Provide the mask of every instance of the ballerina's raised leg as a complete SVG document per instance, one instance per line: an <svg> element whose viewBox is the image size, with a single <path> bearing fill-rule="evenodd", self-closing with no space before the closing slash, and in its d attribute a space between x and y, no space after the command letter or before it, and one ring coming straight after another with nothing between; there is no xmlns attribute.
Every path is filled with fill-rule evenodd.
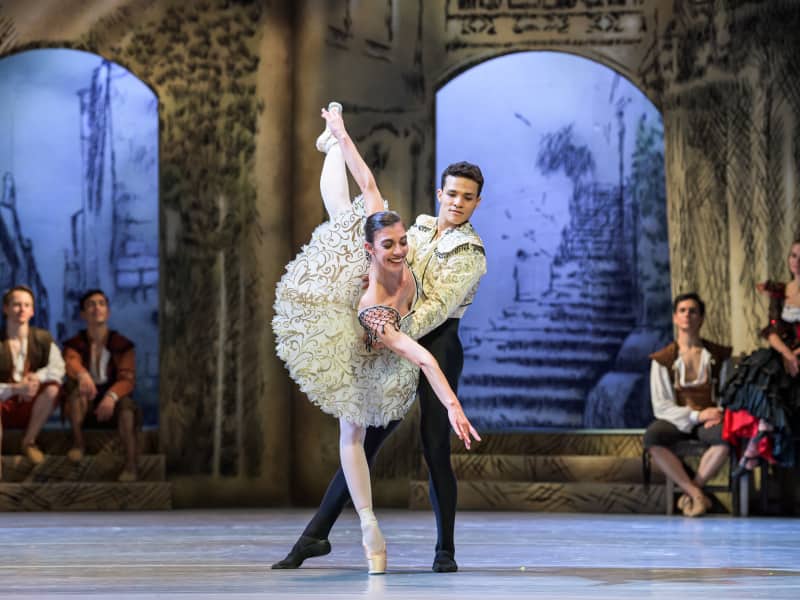
<svg viewBox="0 0 800 600"><path fill-rule="evenodd" d="M320 178L320 189L324 205L330 218L341 212L351 209L351 202L346 169L346 164L339 143L326 125L325 131L317 138L316 146L319 151L326 154ZM342 110L341 104L332 101L328 107L328 112L337 112L341 114Z"/></svg>

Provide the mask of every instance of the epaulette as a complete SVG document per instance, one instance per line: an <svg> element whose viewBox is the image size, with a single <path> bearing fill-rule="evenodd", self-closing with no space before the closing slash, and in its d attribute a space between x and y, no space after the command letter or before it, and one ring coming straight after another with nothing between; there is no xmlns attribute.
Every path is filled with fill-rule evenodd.
<svg viewBox="0 0 800 600"><path fill-rule="evenodd" d="M435 254L440 258L457 253L470 252L476 252L485 255L485 251L482 241L468 222L461 226L452 230L446 235L444 235L436 246Z"/></svg>
<svg viewBox="0 0 800 600"><path fill-rule="evenodd" d="M420 214L417 218L413 226L421 231L428 232L433 230L436 226L436 217L430 215Z"/></svg>

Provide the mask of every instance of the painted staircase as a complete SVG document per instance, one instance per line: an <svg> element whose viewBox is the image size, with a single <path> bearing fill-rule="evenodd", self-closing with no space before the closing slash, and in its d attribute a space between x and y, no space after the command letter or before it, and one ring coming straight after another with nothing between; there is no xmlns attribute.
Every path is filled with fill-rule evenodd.
<svg viewBox="0 0 800 600"><path fill-rule="evenodd" d="M635 325L631 299L631 286L627 273L613 260L571 260L553 266L552 288L536 301L517 302L506 308L493 321L493 328L477 332L464 331L465 363L458 395L477 428L500 429L542 427L582 428L586 397L603 373L609 369L624 341Z"/></svg>

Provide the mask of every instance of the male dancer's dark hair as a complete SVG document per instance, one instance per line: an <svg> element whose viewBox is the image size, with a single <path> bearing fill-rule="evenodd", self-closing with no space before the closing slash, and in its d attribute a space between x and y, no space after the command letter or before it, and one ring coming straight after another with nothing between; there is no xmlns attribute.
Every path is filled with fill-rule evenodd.
<svg viewBox="0 0 800 600"><path fill-rule="evenodd" d="M440 188L444 189L447 176L460 177L472 180L478 185L477 195L480 196L484 182L484 178L480 169L477 165L464 161L451 164L444 169L441 176Z"/></svg>

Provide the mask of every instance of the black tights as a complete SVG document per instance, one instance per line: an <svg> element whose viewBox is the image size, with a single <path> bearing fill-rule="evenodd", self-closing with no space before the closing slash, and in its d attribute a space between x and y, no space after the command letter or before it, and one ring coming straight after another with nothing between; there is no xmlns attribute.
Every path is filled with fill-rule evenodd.
<svg viewBox="0 0 800 600"><path fill-rule="evenodd" d="M454 551L454 528L457 494L456 480L450 461L450 426L446 410L436 397L425 377L421 374L418 388L421 416L421 436L424 456L430 473L430 498L436 518L438 536L436 550ZM463 364L463 351L458 334L459 319L448 319L442 325L419 340L420 344L429 350L439 363L451 387L456 391ZM331 480L318 510L302 534L325 540L350 497L341 467ZM367 459L370 465L383 442L401 421L393 421L385 427L367 427L364 446Z"/></svg>

